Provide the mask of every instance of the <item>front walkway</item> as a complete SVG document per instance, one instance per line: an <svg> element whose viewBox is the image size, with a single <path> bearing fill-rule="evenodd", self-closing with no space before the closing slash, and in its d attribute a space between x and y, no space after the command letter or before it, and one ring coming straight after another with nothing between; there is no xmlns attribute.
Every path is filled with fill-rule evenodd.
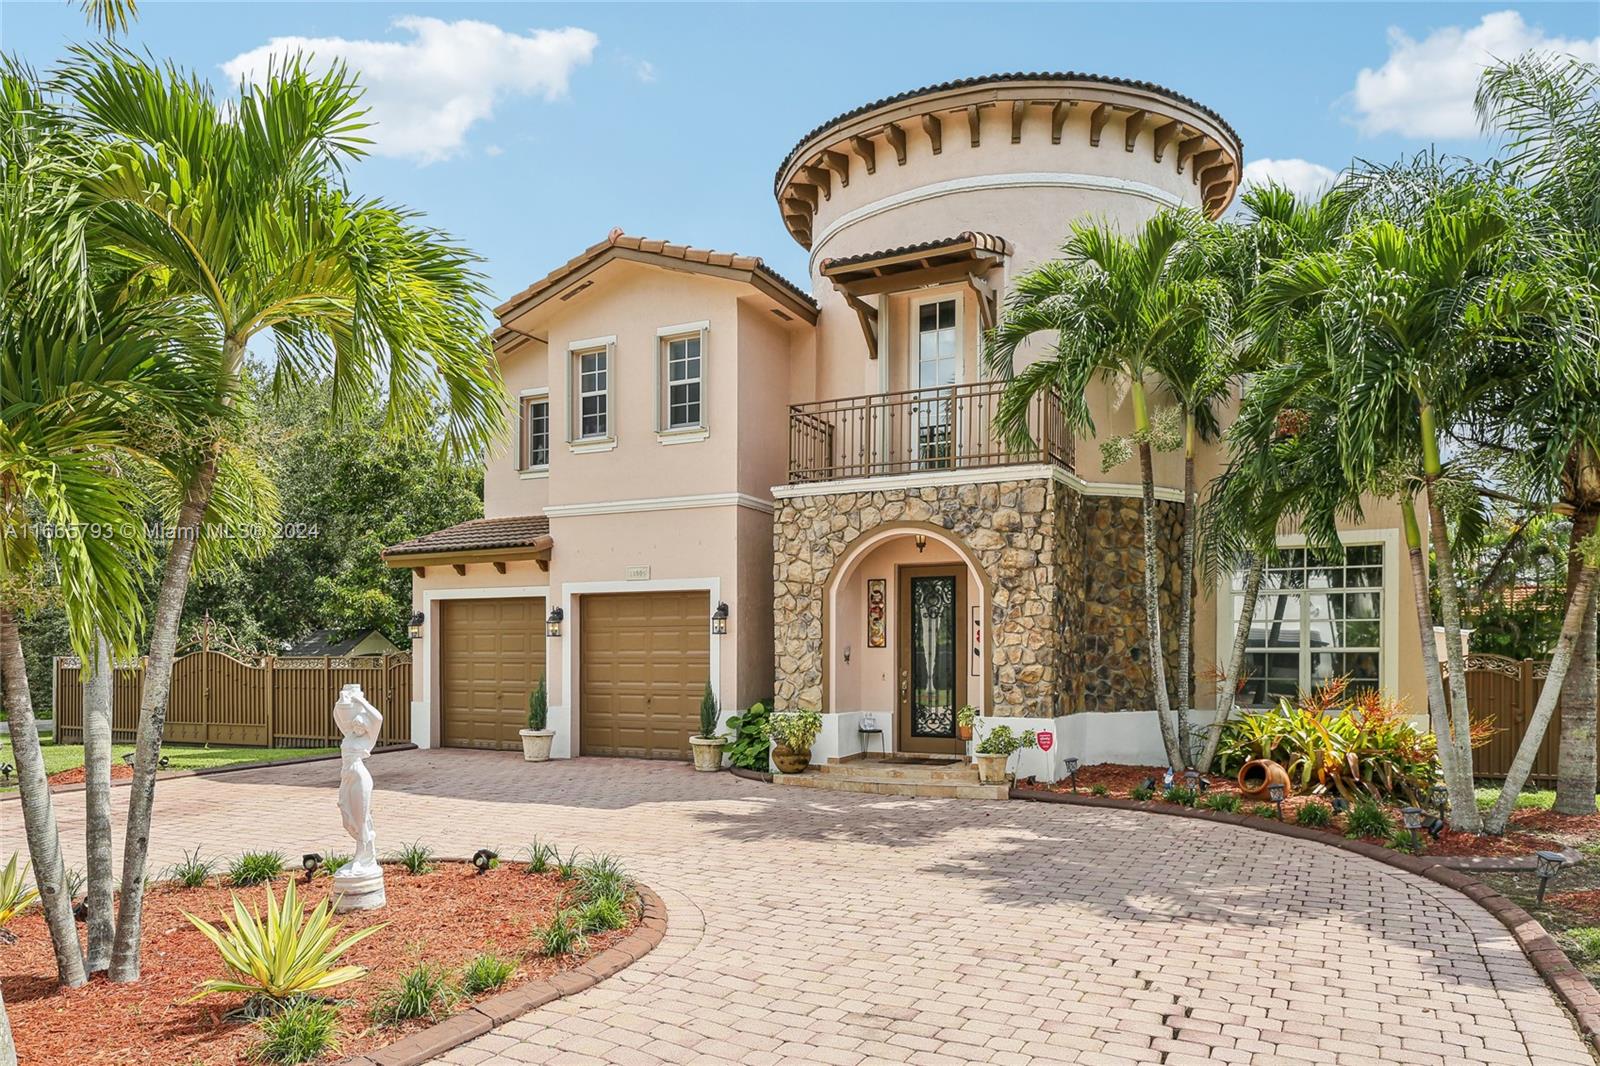
<svg viewBox="0 0 1600 1066"><path fill-rule="evenodd" d="M416 837L451 855L494 844L510 856L533 838L614 854L663 896L669 911L668 939L643 961L597 988L539 1010L449 1055L448 1063L1086 1063L1270 1062L1571 1064L1592 1061L1583 1041L1502 926L1460 894L1352 854L1229 826L1090 808L819 793L693 773L682 764L586 759L531 767L512 754L433 750L375 758L379 842L388 848ZM198 844L213 854L270 846L294 856L343 841L333 797L336 762L163 782L159 787L153 869ZM70 855L81 856L81 794L58 795ZM17 805L0 805L0 854L22 847Z"/></svg>

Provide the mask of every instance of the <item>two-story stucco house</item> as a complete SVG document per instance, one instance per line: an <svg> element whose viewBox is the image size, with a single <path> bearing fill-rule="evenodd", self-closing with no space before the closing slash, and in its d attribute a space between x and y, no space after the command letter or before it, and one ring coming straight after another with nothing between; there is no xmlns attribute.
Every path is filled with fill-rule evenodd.
<svg viewBox="0 0 1600 1066"><path fill-rule="evenodd" d="M998 75L932 86L862 106L808 132L778 167L773 191L787 229L810 253L810 294L753 258L614 232L498 307L497 352L516 411L515 443L486 461L485 518L388 548L387 563L412 568L418 621L412 735L418 744L515 747L529 688L548 675L555 754L684 757L707 679L728 714L761 699L825 712L816 762L871 751L961 754L953 713L961 704L1051 727L1057 742L1024 770L1054 777L1061 757L1159 761L1161 749L1150 706L1136 466L1102 470L1098 442L1068 435L1055 404L1041 398L1031 415L1036 448L1008 450L990 430L1000 387L983 373L979 338L999 313L1010 278L1055 255L1073 220L1101 216L1131 229L1168 204L1222 213L1241 178L1241 140L1221 117L1195 101L1150 83L1074 73ZM1251 694L1258 700L1344 673L1401 693L1422 691L1414 628L1399 625L1411 595L1395 513L1377 506L1348 534L1345 558L1292 562L1270 578L1253 640ZM1199 669L1221 659L1236 618L1234 591L1226 580L1206 592L1196 620ZM1167 588L1175 592L1182 460L1162 454L1157 467ZM1110 388L1089 398L1100 434L1127 433L1132 419ZM1196 702L1212 706L1214 685L1201 679ZM1202 460L1202 479L1219 469L1219 453ZM883 733L862 733L862 716L874 715Z"/></svg>

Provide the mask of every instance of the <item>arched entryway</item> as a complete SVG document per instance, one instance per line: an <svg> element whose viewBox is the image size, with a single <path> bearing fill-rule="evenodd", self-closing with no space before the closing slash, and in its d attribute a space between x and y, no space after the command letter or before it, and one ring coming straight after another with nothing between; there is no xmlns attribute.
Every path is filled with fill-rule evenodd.
<svg viewBox="0 0 1600 1066"><path fill-rule="evenodd" d="M888 523L858 537L835 567L826 586L824 608L824 686L826 711L868 719L883 730L879 737L883 750L910 754L963 755L965 748L957 733L956 712L967 703L986 713L990 703L989 623L992 598L987 579L968 546L948 530L928 523Z"/></svg>

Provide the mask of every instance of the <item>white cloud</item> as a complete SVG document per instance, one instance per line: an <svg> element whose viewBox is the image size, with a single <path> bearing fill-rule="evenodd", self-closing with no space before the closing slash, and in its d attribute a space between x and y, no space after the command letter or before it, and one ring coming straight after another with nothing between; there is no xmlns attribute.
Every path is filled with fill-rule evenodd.
<svg viewBox="0 0 1600 1066"><path fill-rule="evenodd" d="M496 104L507 98L537 94L549 101L566 95L573 70L590 62L599 38L581 27L533 31L525 35L508 32L492 24L470 20L446 21L429 17L407 16L396 19L392 25L411 34L411 39L398 42L337 38L277 37L224 63L222 68L231 79L262 77L273 57L300 51L322 68L343 60L357 73L376 127L366 133L374 139L373 154L410 158L427 164L459 153L471 126L492 117Z"/></svg>
<svg viewBox="0 0 1600 1066"><path fill-rule="evenodd" d="M489 144L484 150L486 155L490 157L497 157L502 155L504 150L499 144Z"/></svg>
<svg viewBox="0 0 1600 1066"><path fill-rule="evenodd" d="M1382 68L1360 70L1350 99L1358 115L1357 123L1364 134L1398 133L1410 137L1460 138L1474 136L1480 131L1472 103L1481 69L1496 60L1511 59L1529 50L1570 53L1589 60L1600 60L1600 38L1574 39L1547 36L1541 27L1528 25L1517 11L1509 10L1485 15L1475 27L1450 26L1434 31L1418 42L1397 28L1389 29L1389 56Z"/></svg>
<svg viewBox="0 0 1600 1066"><path fill-rule="evenodd" d="M1334 170L1320 164L1297 158L1287 159L1260 159L1249 162L1244 168L1241 189L1273 182L1287 188L1301 198L1316 199L1332 185L1338 176Z"/></svg>
<svg viewBox="0 0 1600 1066"><path fill-rule="evenodd" d="M658 80L654 64L647 60L639 60L635 66L635 76L640 82L648 84Z"/></svg>

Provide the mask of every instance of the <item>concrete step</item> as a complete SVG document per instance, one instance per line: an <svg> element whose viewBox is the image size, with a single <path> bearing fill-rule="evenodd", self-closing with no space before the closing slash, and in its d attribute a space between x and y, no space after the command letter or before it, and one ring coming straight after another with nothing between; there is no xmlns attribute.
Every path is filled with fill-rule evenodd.
<svg viewBox="0 0 1600 1066"><path fill-rule="evenodd" d="M886 776L877 774L847 775L818 773L814 771L796 775L779 774L774 776L774 782L786 786L819 790L908 797L1004 800L1008 798L1008 787L1004 785L980 785L975 770L970 779L954 780L936 780Z"/></svg>
<svg viewBox="0 0 1600 1066"><path fill-rule="evenodd" d="M889 781L918 781L952 783L978 783L978 773L976 765L954 762L947 766L903 765L886 762L857 762L823 765L811 771L827 777Z"/></svg>

